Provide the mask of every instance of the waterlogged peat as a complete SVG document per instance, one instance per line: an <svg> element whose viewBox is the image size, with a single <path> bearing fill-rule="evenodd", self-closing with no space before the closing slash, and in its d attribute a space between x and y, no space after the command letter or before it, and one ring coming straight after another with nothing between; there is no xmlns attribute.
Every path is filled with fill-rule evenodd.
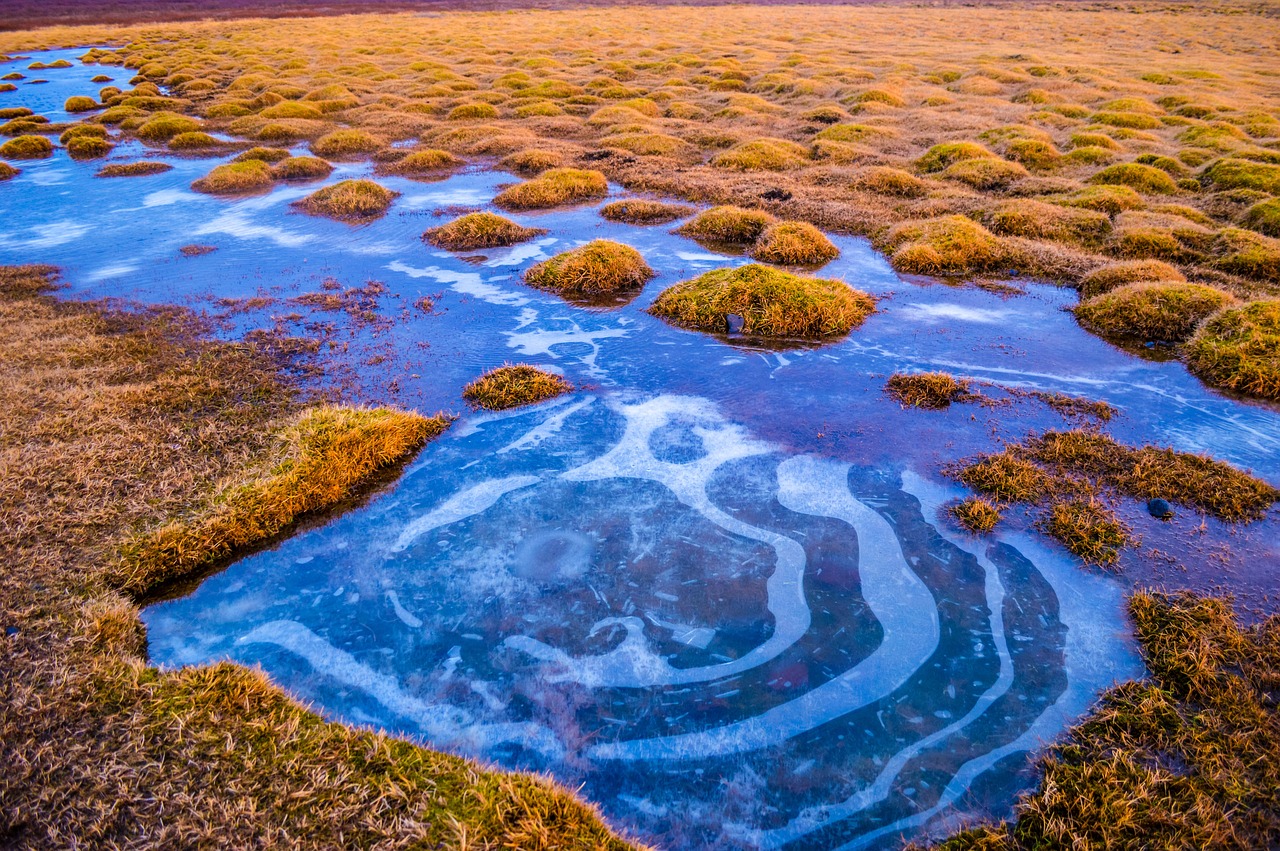
<svg viewBox="0 0 1280 851"><path fill-rule="evenodd" d="M846 337L782 349L672 326L649 313L660 292L710 271L746 266L754 232L732 251L688 225L698 209L660 226L601 212L630 193L592 183L563 208L511 203L502 211L529 239L450 252L421 237L471 212L499 213L494 199L517 178L477 159L428 184L361 159L335 158L332 175L300 185L277 180L253 196L198 193L191 185L238 154L192 155L115 139L105 159L78 162L60 145L0 185L0 262L61 265L71 295L197 306L230 338L270 328L320 340L331 366L325 379L362 402L464 414L381 498L232 565L187 596L145 610L153 661L168 666L229 658L256 666L331 717L401 732L438 747L582 784L611 820L664 847L884 847L941 825L958 811L1006 813L1026 776L1027 754L1061 733L1107 685L1142 673L1126 634L1122 597L1132 583L1235 589L1247 605L1274 587L1276 512L1236 526L1181 505L1163 522L1129 499L1115 510L1140 545L1119 551L1116 576L1088 569L1037 526L1033 509L1005 503L962 526L952 508L974 493L945 478L943 465L1074 424L1077 410L1109 411L1095 426L1122 444L1207 454L1280 484L1280 415L1268 403L1240 401L1207 388L1180 363L1140 359L1083 331L1069 312L1075 293L1030 281L991 281L981 289L902 279L865 240L827 234L837 254L817 274L873 296L877 309ZM533 266L599 239L634 248L654 274L625 304L583 307L523 282ZM499 412L466 411L462 390L481 375L513 362L561 376L574 393ZM393 194L385 215L362 223L309 216L294 208L306 195L347 180L372 180ZM948 373L983 400L936 409L905 405L884 391L893 374ZM56 123L75 119L62 109L101 70L76 64L9 95ZM171 167L121 180L95 178L100 169L145 161ZM904 234L896 250L924 251L926 234ZM24 63L78 57L84 50L35 53Z"/></svg>

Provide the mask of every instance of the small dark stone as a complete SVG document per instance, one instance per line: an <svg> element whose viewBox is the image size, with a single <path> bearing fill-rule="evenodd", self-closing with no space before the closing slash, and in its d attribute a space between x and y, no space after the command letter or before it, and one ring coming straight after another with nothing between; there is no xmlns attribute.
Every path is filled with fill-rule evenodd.
<svg viewBox="0 0 1280 851"><path fill-rule="evenodd" d="M5 630L7 636L12 637L16 636L19 632L19 628L12 626L8 626Z"/></svg>
<svg viewBox="0 0 1280 851"><path fill-rule="evenodd" d="M1007 271L1008 276L1012 277L1016 277L1020 275L1020 270L1014 268Z"/></svg>
<svg viewBox="0 0 1280 851"><path fill-rule="evenodd" d="M1154 341L1148 341L1143 345L1147 348L1154 348L1156 344L1155 343Z"/></svg>
<svg viewBox="0 0 1280 851"><path fill-rule="evenodd" d="M1166 520L1173 517L1173 512L1170 505L1166 500L1159 498L1153 498L1148 501L1147 508L1151 516L1159 519Z"/></svg>
<svg viewBox="0 0 1280 851"><path fill-rule="evenodd" d="M607 150L596 150L587 152L582 155L582 159L588 161L597 161L607 159L614 156L614 152Z"/></svg>
<svg viewBox="0 0 1280 851"><path fill-rule="evenodd" d="M732 335L742 334L746 322L742 316L734 314L727 314L725 317L725 333Z"/></svg>
<svg viewBox="0 0 1280 851"><path fill-rule="evenodd" d="M787 190L778 188L771 188L761 193L761 198L768 201L785 201L789 200L793 197L791 192Z"/></svg>

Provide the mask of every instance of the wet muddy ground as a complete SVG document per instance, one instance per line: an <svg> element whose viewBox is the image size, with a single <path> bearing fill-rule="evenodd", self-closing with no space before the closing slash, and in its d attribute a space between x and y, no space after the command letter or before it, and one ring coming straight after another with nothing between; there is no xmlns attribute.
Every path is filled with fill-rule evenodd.
<svg viewBox="0 0 1280 851"><path fill-rule="evenodd" d="M942 473L943 465L1042 430L1080 425L1018 391L1060 392L1110 402L1119 415L1102 428L1120 441L1209 453L1280 485L1280 413L1208 390L1179 363L1119 349L1082 331L1067 311L1075 292L1022 280L995 289L900 278L864 239L832 236L842 255L818 271L878 297L878 311L846 339L821 346L770 347L673 328L643 311L664 288L708 269L747 262L656 228L607 223L595 204L512 217L549 233L523 246L457 255L423 244L421 231L488 203L514 177L480 161L437 183L376 177L401 194L385 217L362 227L309 217L289 205L322 185L372 173L369 163L341 163L329 179L232 199L194 193L189 184L232 156L183 158L125 141L109 161L164 160L174 169L151 177L95 179L102 162L72 162L61 149L0 186L0 263L59 264L72 296L187 305L211 315L229 337L268 327L322 340L331 384L355 401L459 412L463 418L410 465L400 481L366 505L233 564L185 595L145 610L153 661L172 666L228 658L262 668L328 716L389 729L501 765L548 771L597 801L611 820L662 846L883 847L964 811L1005 813L1027 777L1028 754L1081 715L1103 687L1142 674L1121 610L1125 593L1135 585L1233 592L1244 610L1274 610L1280 521L1230 526L1183 508L1163 523L1129 500L1120 509L1142 543L1122 553L1118 576L1083 567L1014 510L989 538L966 536L939 509L964 492ZM520 282L523 269L595 237L636 247L658 274L630 303L607 309L578 307ZM502 362L528 362L563 374L580 389L553 402L502 414L468 413L459 396L463 384ZM26 105L58 122L67 96L94 93L94 66L26 73L29 61L78 57L76 49L0 65L29 75L0 105ZM890 373L930 369L970 379L989 402L932 411L902 408L882 392Z"/></svg>

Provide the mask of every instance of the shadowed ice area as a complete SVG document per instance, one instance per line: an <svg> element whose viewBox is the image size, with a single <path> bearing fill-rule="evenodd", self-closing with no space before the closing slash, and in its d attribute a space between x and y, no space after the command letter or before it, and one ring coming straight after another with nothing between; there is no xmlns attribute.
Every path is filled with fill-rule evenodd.
<svg viewBox="0 0 1280 851"><path fill-rule="evenodd" d="M331 179L234 200L197 194L189 184L228 158L182 158L125 141L112 160L164 159L174 170L146 178L101 179L60 150L0 186L0 263L57 263L75 296L186 304L208 313L228 337L267 326L326 338L338 367L329 378L357 401L459 411L462 385L507 360L561 371L580 391L549 403L502 414L467 414L411 464L399 482L368 504L230 565L184 597L156 603L144 611L153 661L168 667L228 659L263 667L277 682L330 717L385 729L504 766L547 771L599 803L611 821L663 847L882 848L968 812L1003 814L1029 782L1027 754L1060 734L1108 684L1142 674L1123 616L1124 583L1085 569L1016 516L991 538L969 538L940 517L940 506L961 494L939 467L1027 432L1071 425L1036 401L1010 396L1003 407L955 406L944 412L904 410L881 393L890 372L938 369L1009 388L1057 391L1110 401L1121 413L1106 429L1119 440L1209 452L1280 484L1280 415L1207 390L1178 363L1140 359L1081 331L1068 312L1072 291L1022 281L1022 295L901 280L864 239L833 236L842 256L819 271L880 297L879 310L845 340L821 347L765 349L670 327L643 311L664 287L710 268L746 262L657 229L606 223L595 204L511 217L550 230L539 241L464 257L425 246L419 235L467 207L485 208L510 176L480 162L438 183L376 178L401 194L387 216L360 228L295 213L289 204L324 184L371 173L369 164L339 164ZM579 308L521 283L522 270L554 253L600 236L635 246L658 274L631 303L609 310ZM1122 510L1149 546L1187 559L1230 538L1232 551L1262 576L1279 566L1275 517L1234 531L1187 511L1160 525L1131 505ZM93 68L76 65L0 98L62 121L65 97L96 92ZM383 281L367 315L326 311L303 299L330 277L342 288ZM179 254L189 243L217 249L198 257ZM44 61L80 55L79 49L32 55Z"/></svg>

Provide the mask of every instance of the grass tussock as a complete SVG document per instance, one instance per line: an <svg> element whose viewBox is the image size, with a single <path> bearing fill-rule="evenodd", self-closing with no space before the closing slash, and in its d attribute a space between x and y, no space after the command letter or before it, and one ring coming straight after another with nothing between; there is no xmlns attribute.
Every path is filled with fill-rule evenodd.
<svg viewBox="0 0 1280 851"><path fill-rule="evenodd" d="M192 188L201 193L226 195L256 193L269 190L274 184L275 179L271 166L259 160L247 160L240 162L233 162L215 167L208 175L193 182Z"/></svg>
<svg viewBox="0 0 1280 851"><path fill-rule="evenodd" d="M201 130L201 123L196 119L173 112L161 112L153 114L133 132L141 139L152 144L164 144L174 137L180 134Z"/></svg>
<svg viewBox="0 0 1280 851"><path fill-rule="evenodd" d="M112 151L114 146L105 139L89 136L78 136L67 142L66 147L69 156L77 160L86 160L104 157Z"/></svg>
<svg viewBox="0 0 1280 851"><path fill-rule="evenodd" d="M220 487L209 502L188 515L125 544L120 571L120 586L136 593L218 560L235 551L277 535L300 516L340 502L373 473L409 455L446 429L450 421L443 417L430 418L393 410L321 406L304 411L279 432L279 442L266 465Z"/></svg>
<svg viewBox="0 0 1280 851"><path fill-rule="evenodd" d="M690 221L678 229L676 233L704 243L715 245L749 245L755 242L766 229L778 221L775 217L764 211L746 209L734 206L720 206L701 212Z"/></svg>
<svg viewBox="0 0 1280 851"><path fill-rule="evenodd" d="M1151 446L1128 447L1104 435L1082 430L1046 433L1006 447L1003 452L981 456L952 470L969 487L1005 502L1036 502L1043 496L1097 495L1106 491L1142 500L1158 497L1196 509L1229 522L1259 520L1280 497L1280 492L1265 482L1226 463L1204 456Z"/></svg>
<svg viewBox="0 0 1280 851"><path fill-rule="evenodd" d="M327 159L356 159L377 152L385 146L383 141L368 132L357 129L341 129L326 134L315 140L311 145L312 152L317 156Z"/></svg>
<svg viewBox="0 0 1280 851"><path fill-rule="evenodd" d="M976 534L986 534L992 531L1002 518L999 508L988 500L980 497L969 497L953 504L948 507L948 512L964 529Z"/></svg>
<svg viewBox="0 0 1280 851"><path fill-rule="evenodd" d="M7 705L23 711L0 713L0 764L19 769L0 772L0 808L13 841L67 848L87 841L135 846L142 834L157 848L196 842L242 847L273 846L286 834L306 837L299 847L457 845L459 836L495 847L625 849L591 809L546 779L499 773L377 733L329 723L292 701L263 675L228 663L163 672L146 665L145 635L136 605L112 584L125 570L120 554L173 523L188 524L231 510L218 495L243 508L248 495L271 487L281 511L322 496L318 482L300 481L297 499L279 491L285 479L321 467L335 495L358 465L370 466L442 427L401 412L303 407L277 339L226 343L204 335L200 318L176 308L118 312L101 303L62 302L49 297L57 271L48 267L0 268L0 385L6 388L0 450L11 466L0 486L0 503L10 507L0 538L0 601L7 630L0 645ZM172 575L172 566L132 573L138 585ZM254 817L242 818L249 800Z"/></svg>
<svg viewBox="0 0 1280 851"><path fill-rule="evenodd" d="M572 168L553 168L532 179L504 190L493 200L496 205L510 210L543 209L604 198L608 191L607 181L604 174L598 171Z"/></svg>
<svg viewBox="0 0 1280 851"><path fill-rule="evenodd" d="M600 210L601 216L607 220L639 225L652 225L665 224L692 215L696 209L687 205L643 199L625 199L605 204Z"/></svg>
<svg viewBox="0 0 1280 851"><path fill-rule="evenodd" d="M131 163L112 164L102 167L96 172L95 176L104 178L117 177L132 177L156 175L172 170L173 166L167 163L151 161L139 161Z"/></svg>
<svg viewBox="0 0 1280 851"><path fill-rule="evenodd" d="M639 252L629 246L609 240L598 239L534 265L525 272L524 279L529 285L567 296L585 296L616 293L641 288L655 273Z"/></svg>
<svg viewBox="0 0 1280 851"><path fill-rule="evenodd" d="M969 390L970 384L967 380L958 380L948 373L938 372L924 373L895 373L886 381L885 392L904 406L938 410L948 408L952 403L967 401L973 397Z"/></svg>
<svg viewBox="0 0 1280 851"><path fill-rule="evenodd" d="M903 272L918 274L962 274L1000 269L1008 264L1010 255L1008 247L997 237L980 224L964 216L952 215L940 218L902 223L891 229L884 240L894 267Z"/></svg>
<svg viewBox="0 0 1280 851"><path fill-rule="evenodd" d="M444 225L423 232L422 238L431 245L453 251L468 251L477 249L510 246L547 234L546 229L522 226L502 216L486 212L477 212L467 214Z"/></svg>
<svg viewBox="0 0 1280 851"><path fill-rule="evenodd" d="M1095 498L1067 500L1053 503L1043 522L1045 531L1064 545L1068 551L1080 558L1086 564L1107 567L1118 562L1120 551L1131 542L1131 531L1105 503Z"/></svg>
<svg viewBox="0 0 1280 851"><path fill-rule="evenodd" d="M1159 282L1182 283L1186 281L1185 276L1175 267L1163 261L1149 259L1111 262L1090 272L1081 278L1079 287L1082 298L1090 298L1128 284L1143 282Z"/></svg>
<svg viewBox="0 0 1280 851"><path fill-rule="evenodd" d="M772 224L765 228L748 252L754 259L773 264L792 266L817 266L825 264L839 256L839 251L823 233L807 222L785 221Z"/></svg>
<svg viewBox="0 0 1280 851"><path fill-rule="evenodd" d="M1189 369L1209 384L1264 399L1280 400L1280 300L1264 300L1228 308L1207 320L1185 348L1185 355Z"/></svg>
<svg viewBox="0 0 1280 851"><path fill-rule="evenodd" d="M52 157L53 145L46 137L35 135L19 135L0 145L0 157L19 160L36 159Z"/></svg>
<svg viewBox="0 0 1280 851"><path fill-rule="evenodd" d="M409 153L402 157L391 162L378 164L378 173L411 177L433 177L442 175L464 164L465 161L446 151L435 149L423 149Z"/></svg>
<svg viewBox="0 0 1280 851"><path fill-rule="evenodd" d="M270 164L275 164L289 158L291 154L288 149L256 146L241 153L235 157L234 161L258 160Z"/></svg>
<svg viewBox="0 0 1280 851"><path fill-rule="evenodd" d="M385 214L398 194L372 181L360 179L345 180L318 190L300 201L296 202L296 206L306 213L344 221L359 222L372 220Z"/></svg>
<svg viewBox="0 0 1280 851"><path fill-rule="evenodd" d="M680 326L714 332L724 331L726 314L735 314L744 317L744 333L763 337L819 339L842 336L861 324L875 309L875 302L869 295L853 289L841 281L801 276L757 264L735 268L714 270L675 285L662 292L649 309L650 313Z"/></svg>
<svg viewBox="0 0 1280 851"><path fill-rule="evenodd" d="M786 140L765 138L742 143L714 157L711 162L713 167L736 171L784 171L799 168L807 164L809 160L807 150L804 146Z"/></svg>
<svg viewBox="0 0 1280 851"><path fill-rule="evenodd" d="M178 134L168 141L168 147L173 151L207 150L219 147L221 143L214 137L202 131L191 131Z"/></svg>
<svg viewBox="0 0 1280 851"><path fill-rule="evenodd" d="M334 170L330 163L320 158L311 156L289 156L275 163L270 170L272 177L277 180L292 181L303 181L323 179L329 176Z"/></svg>
<svg viewBox="0 0 1280 851"><path fill-rule="evenodd" d="M573 391L573 385L560 376L527 364L506 364L487 372L467 385L463 391L463 397L474 407L498 411L541 402Z"/></svg>
<svg viewBox="0 0 1280 851"><path fill-rule="evenodd" d="M1111 688L1083 722L1039 760L1040 785L1017 804L1013 823L969 829L937 847L951 851L1029 851L1040 848L1273 848L1280 842L1280 732L1276 722L1278 682L1280 678L1280 619L1274 616L1246 629L1235 618L1230 600L1140 591L1129 600L1129 609L1150 677Z"/></svg>
<svg viewBox="0 0 1280 851"><path fill-rule="evenodd" d="M11 179L21 173L20 170L7 163L0 162L0 181L3 181Z"/></svg>
<svg viewBox="0 0 1280 851"><path fill-rule="evenodd" d="M1090 298L1076 307L1074 312L1080 323L1089 330L1105 336L1172 342L1180 342L1189 338L1206 318L1224 307L1237 303L1235 298L1222 290L1201 284L1181 282L1141 282L1125 285Z"/></svg>
<svg viewBox="0 0 1280 851"><path fill-rule="evenodd" d="M1106 167L1089 178L1089 182L1096 184L1126 186L1140 193L1147 194L1174 194L1178 192L1178 186L1170 175L1155 167L1135 162L1118 164Z"/></svg>

